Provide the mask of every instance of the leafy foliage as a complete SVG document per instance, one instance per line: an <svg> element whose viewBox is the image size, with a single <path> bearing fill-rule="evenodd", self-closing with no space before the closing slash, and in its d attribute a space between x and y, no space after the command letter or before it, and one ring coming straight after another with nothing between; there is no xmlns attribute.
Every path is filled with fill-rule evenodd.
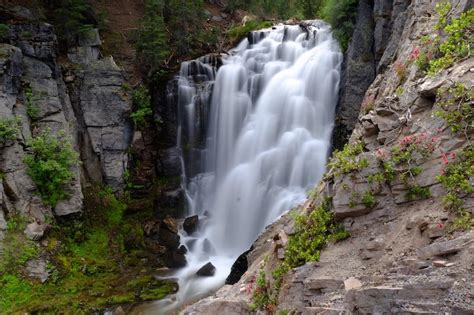
<svg viewBox="0 0 474 315"><path fill-rule="evenodd" d="M474 88L467 88L464 84L457 83L448 88L440 89L438 92L438 99L441 99L435 104L440 108L435 113L436 116L444 120L453 133L462 133L468 140L468 130L473 127L474 121L474 112L473 108L474 100Z"/></svg>
<svg viewBox="0 0 474 315"><path fill-rule="evenodd" d="M328 164L329 170L330 168L335 176L336 176L352 172L358 170L360 170L368 166L368 160L364 158L360 158L360 153L362 153L364 149L364 142L356 142L352 143L349 143L344 146L343 150L333 152L333 155Z"/></svg>
<svg viewBox="0 0 474 315"><path fill-rule="evenodd" d="M30 150L25 158L25 162L28 174L36 185L37 189L45 204L55 206L59 200L67 198L69 194L65 191L66 185L73 179L74 173L70 170L73 166L78 164L78 154L72 147L70 139L66 137L64 133L60 133L58 137L53 137L48 129L37 136L30 139L27 144Z"/></svg>
<svg viewBox="0 0 474 315"><path fill-rule="evenodd" d="M148 89L143 85L141 85L133 91L132 96L133 103L134 107L134 112L130 116L136 126L143 126L148 118L152 116L153 113L151 103L151 98Z"/></svg>
<svg viewBox="0 0 474 315"><path fill-rule="evenodd" d="M334 30L334 35L338 40L344 52L347 48L355 25L355 20L357 13L357 8L358 0L326 0L323 7L322 6L321 14L324 19L331 24Z"/></svg>
<svg viewBox="0 0 474 315"><path fill-rule="evenodd" d="M158 67L164 64L166 59L170 53L170 48L168 42L168 36L166 32L166 27L163 15L163 5L161 1L157 0L148 0L146 3L145 14L141 28L138 33L136 47L138 55L142 62Z"/></svg>
<svg viewBox="0 0 474 315"><path fill-rule="evenodd" d="M455 228L468 228L474 226L474 219L470 211L464 208L464 197L470 194L474 191L470 180L474 174L474 146L471 144L462 150L454 159L451 163L447 162L447 166L442 174L437 177L438 181L442 184L447 191L447 193L443 198L443 202L446 209L454 212L457 216L457 220L454 222Z"/></svg>
<svg viewBox="0 0 474 315"><path fill-rule="evenodd" d="M85 34L93 29L95 23L94 19L90 17L90 12L93 12L89 3L84 0L58 0L50 3L53 14L52 18L60 39L61 40L66 41L64 40L76 41L78 36Z"/></svg>
<svg viewBox="0 0 474 315"><path fill-rule="evenodd" d="M0 24L0 41L3 40L4 40L8 37L9 33L9 29L8 25L1 23Z"/></svg>
<svg viewBox="0 0 474 315"><path fill-rule="evenodd" d="M295 218L295 234L289 238L285 254L285 262L292 268L299 266L307 262L318 261L320 256L321 249L331 240L339 240L347 238L349 236L348 232L344 231L341 226L335 223L333 215L330 210L332 203L331 198L326 198L323 203L316 208L307 216L302 215Z"/></svg>
<svg viewBox="0 0 474 315"><path fill-rule="evenodd" d="M253 312L259 309L266 308L267 309L270 304L269 290L269 286L267 284L266 279L266 275L264 271L260 271L257 278L256 279L256 287L252 295L252 305L251 303L250 308Z"/></svg>
<svg viewBox="0 0 474 315"><path fill-rule="evenodd" d="M246 36L249 32L260 29L267 28L272 26L272 23L268 21L261 21L253 20L248 22L244 25L240 25L229 29L227 33L232 43L233 42L240 40Z"/></svg>
<svg viewBox="0 0 474 315"><path fill-rule="evenodd" d="M8 141L12 141L16 140L17 136L18 136L19 128L21 124L21 120L22 120L20 116L13 116L15 117L5 118L0 118L0 144L4 144Z"/></svg>
<svg viewBox="0 0 474 315"><path fill-rule="evenodd" d="M33 121L35 121L39 119L39 109L35 103L36 98L31 87L27 86L25 89L26 105L26 112L28 117Z"/></svg>
<svg viewBox="0 0 474 315"><path fill-rule="evenodd" d="M466 12L462 13L460 17L454 18L450 21L447 18L452 6L449 2L445 1L437 3L436 8L439 18L436 28L439 32L433 36L422 38L423 48L414 48L411 59L415 61L420 70L432 75L450 66L455 62L464 58L470 54L470 50L474 43L473 29L474 19L474 9L471 9Z"/></svg>

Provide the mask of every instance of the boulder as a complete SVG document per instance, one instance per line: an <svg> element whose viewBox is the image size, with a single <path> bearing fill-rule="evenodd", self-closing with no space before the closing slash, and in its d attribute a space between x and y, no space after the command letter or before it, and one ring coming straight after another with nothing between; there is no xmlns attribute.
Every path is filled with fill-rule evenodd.
<svg viewBox="0 0 474 315"><path fill-rule="evenodd" d="M347 290L358 289L362 287L362 285L361 281L356 278L352 277L344 281L344 286L345 290Z"/></svg>
<svg viewBox="0 0 474 315"><path fill-rule="evenodd" d="M183 228L186 232L187 233L191 235L192 234L197 230L199 223L199 219L198 215L194 215L194 216L187 217L184 221L183 226Z"/></svg>
<svg viewBox="0 0 474 315"><path fill-rule="evenodd" d="M163 262L165 266L172 269L185 267L187 263L186 258L185 256L177 251L167 251L163 256Z"/></svg>
<svg viewBox="0 0 474 315"><path fill-rule="evenodd" d="M474 243L474 239L472 236L472 232L460 237L452 240L430 244L430 245L418 249L418 257L421 259L427 259L436 256L442 256L456 253L463 249L468 247Z"/></svg>
<svg viewBox="0 0 474 315"><path fill-rule="evenodd" d="M211 277L215 275L216 270L215 266L210 262L208 262L208 263L201 267L196 273L197 276L206 277Z"/></svg>
<svg viewBox="0 0 474 315"><path fill-rule="evenodd" d="M225 284L232 285L236 283L240 280L242 276L248 269L248 262L247 255L251 252L252 248L240 255L234 263L231 268L231 271L225 281Z"/></svg>
<svg viewBox="0 0 474 315"><path fill-rule="evenodd" d="M175 234L179 233L178 232L178 226L176 220L173 218L168 216L162 221L161 228L167 229L169 231Z"/></svg>
<svg viewBox="0 0 474 315"><path fill-rule="evenodd" d="M28 239L37 241L41 239L44 235L47 229L47 225L46 224L42 224L35 222L34 222L27 225L24 231L25 234Z"/></svg>
<svg viewBox="0 0 474 315"><path fill-rule="evenodd" d="M28 275L28 277L39 280L42 283L46 282L49 277L50 273L47 266L48 265L46 260L42 259L33 259L35 260L30 260L26 263L26 267L25 269Z"/></svg>

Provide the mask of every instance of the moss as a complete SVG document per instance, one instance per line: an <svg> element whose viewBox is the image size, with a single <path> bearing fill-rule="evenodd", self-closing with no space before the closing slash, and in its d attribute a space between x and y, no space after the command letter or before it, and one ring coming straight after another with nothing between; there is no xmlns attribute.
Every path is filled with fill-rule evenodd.
<svg viewBox="0 0 474 315"><path fill-rule="evenodd" d="M160 299L176 291L177 287L174 283L155 279L152 275L161 264L144 247L144 233L138 217L128 216L125 211L127 207L126 202L114 196L110 189L94 187L85 192L85 213L84 217L69 218L64 222L52 222L52 227L47 238L48 244L42 247L24 237L23 232L26 222L19 216L14 216L8 219L9 228L3 245L5 254L0 261L0 306L3 315L28 312L37 313L65 313L83 314L97 312L113 304L123 304L143 300ZM25 277L22 268L28 260L40 256L48 260L48 269L51 275L47 282L43 284Z"/></svg>
<svg viewBox="0 0 474 315"><path fill-rule="evenodd" d="M267 28L272 26L272 23L269 21L264 21L254 20L246 23L245 25L232 27L227 32L231 42L235 42L239 40L242 40L249 32L261 29Z"/></svg>

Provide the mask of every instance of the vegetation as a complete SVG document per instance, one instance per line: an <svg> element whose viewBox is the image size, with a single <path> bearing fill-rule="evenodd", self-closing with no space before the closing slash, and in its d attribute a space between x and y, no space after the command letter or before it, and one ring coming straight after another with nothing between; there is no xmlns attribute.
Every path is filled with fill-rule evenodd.
<svg viewBox="0 0 474 315"><path fill-rule="evenodd" d="M133 91L132 96L134 111L130 116L134 123L136 127L146 125L147 119L151 117L153 113L152 109L151 100L148 89L143 85L141 85Z"/></svg>
<svg viewBox="0 0 474 315"><path fill-rule="evenodd" d="M0 308L3 314L12 314L28 312L35 313L59 314L64 312L74 314L86 314L102 311L106 306L145 300L159 299L177 290L176 285L171 282L156 280L153 276L154 269L159 266L152 256L144 251L143 230L138 217L131 216L125 217L126 202L116 197L110 189L96 187L85 192L86 213L84 217L53 223L46 242L41 246L36 242L27 240L23 233L26 222L20 215L11 216L8 220L8 230L5 237L3 257L0 263ZM43 284L27 277L23 269L27 261L40 257L48 260L49 279Z"/></svg>
<svg viewBox="0 0 474 315"><path fill-rule="evenodd" d="M229 29L227 33L231 42L235 42L245 37L248 33L252 31L270 27L274 24L270 21L266 21L252 20L243 25L236 26L230 29Z"/></svg>
<svg viewBox="0 0 474 315"><path fill-rule="evenodd" d="M300 19L312 19L319 17L325 20L331 24L334 30L334 35L339 41L343 50L347 49L355 23L358 0L301 0L289 1L279 0L275 1L261 0L240 0L229 3L229 10L241 9L249 11L263 18L274 17L281 19L297 18Z"/></svg>
<svg viewBox="0 0 474 315"><path fill-rule="evenodd" d="M60 133L58 137L53 137L49 130L45 130L37 136L30 139L27 143L29 150L25 158L25 163L27 166L27 172L35 184L44 203L48 205L55 206L59 200L67 198L66 186L73 179L74 175L71 168L78 164L78 154L72 147L71 140L66 137L64 133Z"/></svg>
<svg viewBox="0 0 474 315"><path fill-rule="evenodd" d="M451 3L446 1L437 3L436 8L439 18L438 24L435 26L439 33L432 36L427 36L422 39L423 48L414 47L411 59L415 61L418 67L423 71L431 75L436 73L443 69L447 68L456 62L470 55L470 50L474 43L474 36L472 26L474 22L474 9L471 9L466 12L462 13L460 17L454 18L449 22L448 15L452 7Z"/></svg>
<svg viewBox="0 0 474 315"><path fill-rule="evenodd" d="M326 0L321 10L321 17L331 24L334 30L334 35L339 42L344 52L347 48L355 25L355 20L357 13L357 8L358 0Z"/></svg>
<svg viewBox="0 0 474 315"><path fill-rule="evenodd" d="M319 261L321 250L331 241L340 241L350 237L350 233L344 230L343 226L336 223L332 212L331 211L332 202L331 198L326 197L321 204L314 209L309 215L295 215L295 223L294 234L289 237L287 246L285 250L285 257L282 263L272 271L273 282L273 286L269 285L266 280L266 274L262 270L256 280L256 286L253 292L252 299L251 309L255 310L260 309L272 312L276 304L281 286L283 276L291 269L302 265L308 262Z"/></svg>
<svg viewBox="0 0 474 315"><path fill-rule="evenodd" d="M473 127L474 121L473 101L474 101L474 88L466 88L466 86L460 83L457 83L448 88L440 89L438 92L438 97L440 100L435 104L440 108L435 113L436 116L444 120L453 133L460 133L464 135L467 140L469 140L468 131Z"/></svg>
<svg viewBox="0 0 474 315"><path fill-rule="evenodd" d="M344 146L343 150L333 152L333 155L328 164L328 168L332 171L329 171L336 176L349 173L360 170L368 166L368 159L360 157L360 153L362 153L364 149L364 142L356 142L352 143L349 143Z"/></svg>
<svg viewBox="0 0 474 315"><path fill-rule="evenodd" d="M464 208L464 198L468 195L474 192L474 189L471 184L471 179L474 174L474 146L471 144L456 155L444 156L444 163L446 166L442 174L437 177L438 181L443 185L447 192L447 193L443 198L443 203L446 209L455 213L457 217L454 223L454 228L466 229L474 226L474 219L471 212Z"/></svg>
<svg viewBox="0 0 474 315"><path fill-rule="evenodd" d="M4 144L9 141L13 141L17 138L21 124L22 120L20 116L13 116L15 117L5 118L0 118L0 144Z"/></svg>
<svg viewBox="0 0 474 315"><path fill-rule="evenodd" d="M196 25L205 25L204 6L204 0L194 1L168 0L147 0L146 5L145 14L142 25L136 35L136 47L139 59L142 64L150 70L150 76L161 76L174 69L182 58L193 58L212 50L216 51L217 39L218 30L209 28L196 27Z"/></svg>
<svg viewBox="0 0 474 315"><path fill-rule="evenodd" d="M9 34L9 29L8 25L1 23L0 24L0 41L7 39L7 38Z"/></svg>
<svg viewBox="0 0 474 315"><path fill-rule="evenodd" d="M39 109L35 103L34 104L35 98L32 88L28 85L25 89L26 105L26 112L28 117L33 121L35 121L39 119Z"/></svg>

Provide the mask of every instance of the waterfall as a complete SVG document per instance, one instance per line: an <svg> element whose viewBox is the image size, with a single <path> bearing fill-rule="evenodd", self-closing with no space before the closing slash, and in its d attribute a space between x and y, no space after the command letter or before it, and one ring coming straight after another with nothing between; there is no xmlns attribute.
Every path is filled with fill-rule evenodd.
<svg viewBox="0 0 474 315"><path fill-rule="evenodd" d="M188 250L187 257L188 265L174 275L179 279L180 290L176 298L180 302L193 300L221 286L228 275L232 264L241 253L247 250L263 229L287 211L305 200L307 192L319 181L323 174L330 144L338 93L342 55L328 25L321 21L311 21L303 25L281 25L252 33L218 63L219 58L209 56L183 63L178 79L178 111L179 115L178 144L182 150L183 162L183 181L190 215L198 214L201 222L199 231L191 236L182 231L181 240ZM214 277L200 278L195 276L196 271L209 261L218 268Z"/></svg>

